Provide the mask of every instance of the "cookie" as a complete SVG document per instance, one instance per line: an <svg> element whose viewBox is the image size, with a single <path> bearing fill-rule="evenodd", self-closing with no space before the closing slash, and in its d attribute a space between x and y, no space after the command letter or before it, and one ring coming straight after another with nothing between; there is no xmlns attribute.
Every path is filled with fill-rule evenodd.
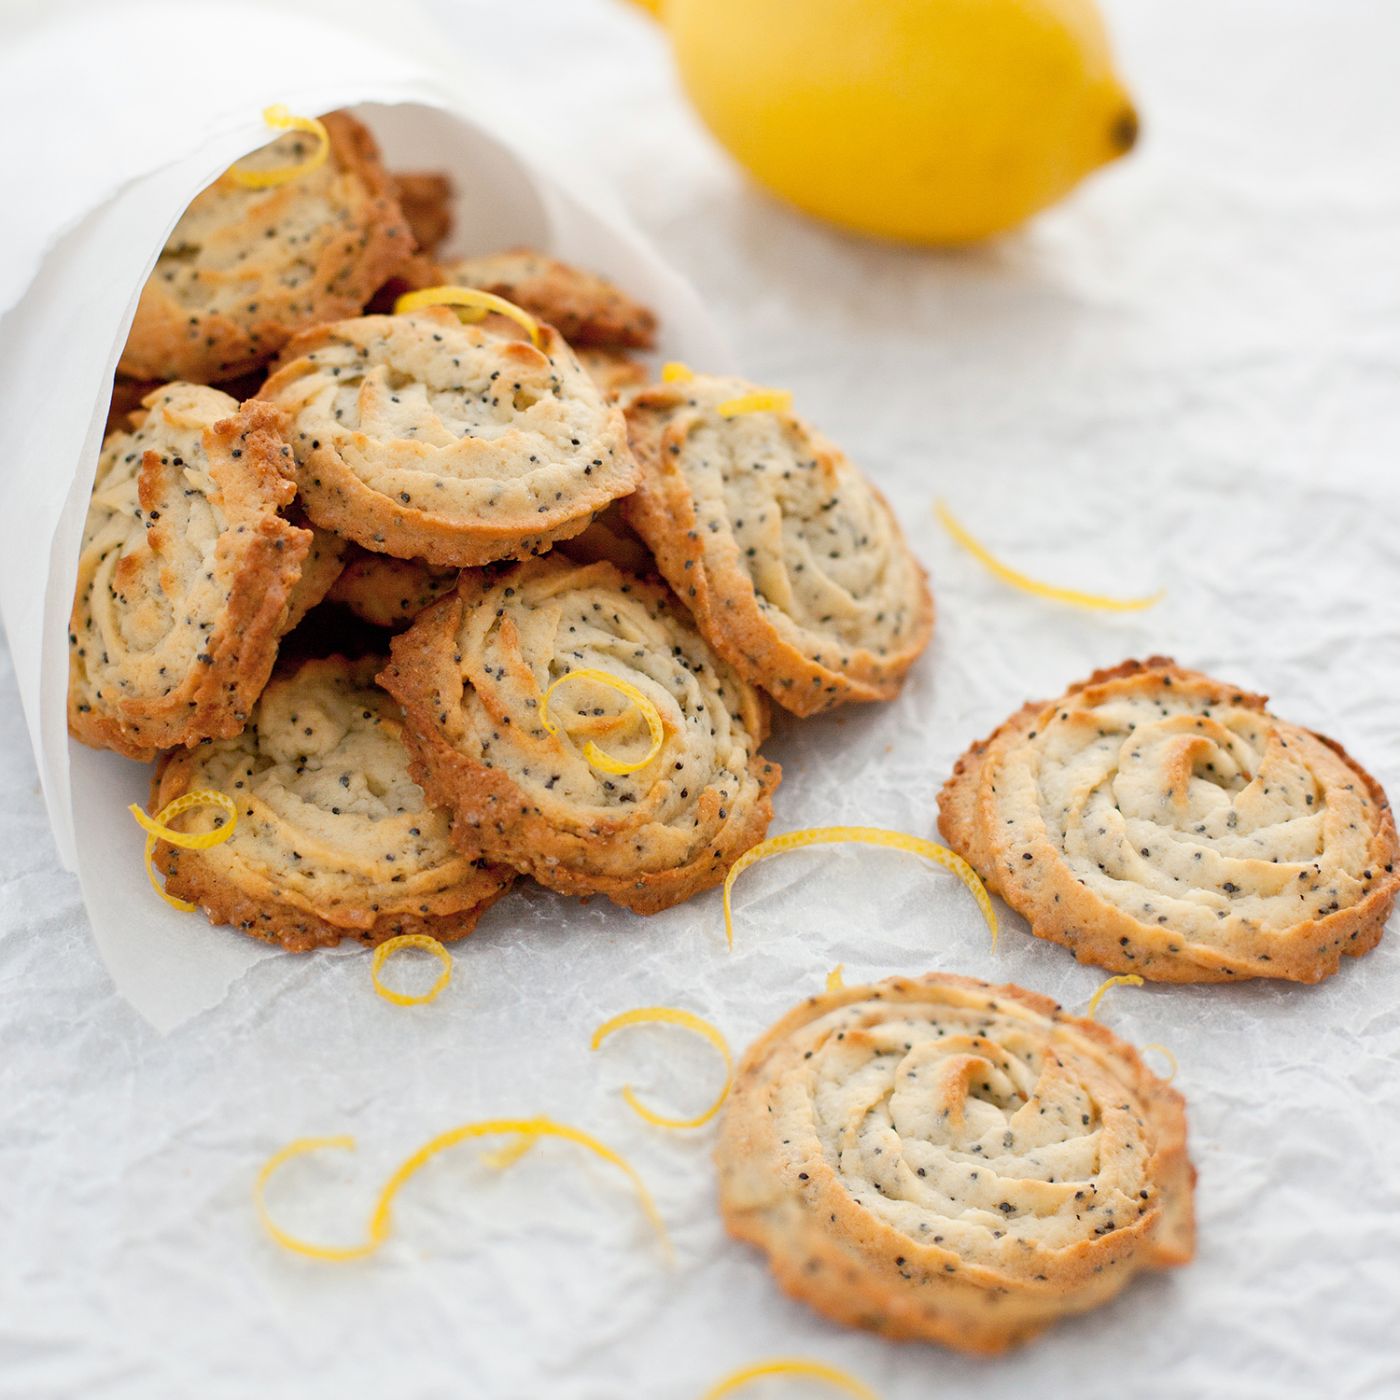
<svg viewBox="0 0 1400 1400"><path fill-rule="evenodd" d="M466 852L510 865L564 894L601 893L636 913L656 913L722 881L730 865L765 834L780 770L758 752L768 724L764 698L711 651L663 586L630 577L606 562L580 566L555 554L508 569L464 572L455 591L422 613L392 644L392 663L379 679L403 705L412 772L432 800L453 812L453 836ZM543 711L547 688L571 671L602 670L637 689L655 706L665 735L652 759L627 774L604 771L584 755L589 742L623 763L638 763L648 751L648 728L629 699L585 677L559 688Z"/></svg>
<svg viewBox="0 0 1400 1400"><path fill-rule="evenodd" d="M122 374L139 379L187 379L205 383L227 379L265 365L300 328L358 313L373 293L413 254L413 238L393 196L372 138L363 126L342 112L323 118L332 142L326 163L285 183L261 190L240 187L226 174L196 197L171 233L142 292L119 367ZM296 163L310 154L315 138L296 131L275 140L239 164L250 171Z"/></svg>
<svg viewBox="0 0 1400 1400"><path fill-rule="evenodd" d="M212 388L174 382L147 395L130 431L110 435L103 446L84 530L70 630L69 729L79 741L144 760L158 750L238 733L271 672L280 636L290 627L292 600L312 544L312 533L289 524L278 512L293 497L292 460L281 413L264 403L243 405Z"/></svg>
<svg viewBox="0 0 1400 1400"><path fill-rule="evenodd" d="M1034 935L1065 945L1083 962L1163 982L1217 982L1265 976L1312 983L1337 972L1342 954L1361 955L1377 944L1400 887L1396 826L1384 791L1337 743L1271 715L1264 698L1155 657L1098 672L1053 702L1031 702L961 758L940 796L940 830L994 891L1028 920Z"/></svg>
<svg viewBox="0 0 1400 1400"><path fill-rule="evenodd" d="M512 302L555 327L568 342L581 346L601 346L616 350L627 348L650 349L655 343L656 315L608 280L531 249L519 249L451 260L443 264L445 282L489 291Z"/></svg>
<svg viewBox="0 0 1400 1400"><path fill-rule="evenodd" d="M344 572L347 557L352 545L331 532L308 526L312 538L307 556L303 563L300 577L292 592L286 631L290 631L301 623L309 611L326 599ZM304 517L294 508L289 514L294 524L305 525Z"/></svg>
<svg viewBox="0 0 1400 1400"><path fill-rule="evenodd" d="M357 550L331 588L326 600L345 606L362 620L376 627L396 630L408 626L419 612L454 588L459 570L452 568L439 568L420 560L404 560Z"/></svg>
<svg viewBox="0 0 1400 1400"><path fill-rule="evenodd" d="M654 386L631 398L626 408L630 440L642 470L637 492L624 503L624 516L651 549L661 572L692 612L703 635L738 670L795 715L811 715L845 702L891 699L931 637L934 611L924 572L909 550L890 507L839 450L789 411L721 412L759 389L740 379L697 375L686 382Z"/></svg>
<svg viewBox="0 0 1400 1400"><path fill-rule="evenodd" d="M189 791L211 788L232 795L240 805L233 836L208 850L184 850L158 842L155 858L170 894L202 906L208 917L295 952L333 945L347 938L371 945L401 934L425 934L444 942L471 933L481 913L508 889L514 874L464 857L449 840L447 817L426 804L422 790L409 776L398 709L373 680L383 658L351 660L336 656L308 661L269 682L243 734L163 757L152 786L153 812ZM193 810L176 819L179 830L205 830L219 818L213 810Z"/></svg>
<svg viewBox="0 0 1400 1400"><path fill-rule="evenodd" d="M742 1058L724 1113L716 1149L722 1215L730 1234L763 1249L782 1289L833 1320L895 1339L918 1339L977 1353L994 1353L1030 1339L1058 1319L1108 1302L1139 1272L1187 1264L1194 1253L1194 1171L1187 1154L1185 1102L1145 1067L1135 1050L1097 1023L1066 1014L1052 1000L1032 992L942 973L813 995L766 1032Z"/></svg>
<svg viewBox="0 0 1400 1400"><path fill-rule="evenodd" d="M577 563L609 562L626 572L644 575L655 575L655 564L648 549L624 519L620 502L610 506L596 517L585 531L559 545L561 552Z"/></svg>
<svg viewBox="0 0 1400 1400"><path fill-rule="evenodd" d="M405 315L360 317L320 327L294 339L261 395L290 414L301 502L311 520L376 552L457 567L530 556L584 529L597 511L633 489L637 473L619 408L608 404L555 330L541 326L539 347L474 324L462 324L450 308L434 306Z"/></svg>

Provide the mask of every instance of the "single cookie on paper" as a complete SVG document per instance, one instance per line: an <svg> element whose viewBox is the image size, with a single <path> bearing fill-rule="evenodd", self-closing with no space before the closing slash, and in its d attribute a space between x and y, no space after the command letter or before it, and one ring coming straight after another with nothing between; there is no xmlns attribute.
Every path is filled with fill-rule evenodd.
<svg viewBox="0 0 1400 1400"><path fill-rule="evenodd" d="M363 621L380 628L395 630L408 626L422 610L454 588L459 571L451 567L437 567L420 560L406 560L356 549L329 590L327 601L343 605Z"/></svg>
<svg viewBox="0 0 1400 1400"><path fill-rule="evenodd" d="M722 1216L730 1233L763 1249L782 1289L831 1319L894 1339L924 1340L975 1353L995 1353L1031 1339L1054 1321L1104 1304L1141 1272L1185 1265L1194 1255L1194 1171L1187 1153L1185 1105L1180 1095L1148 1070L1135 1050L1096 1022L1066 1014L1053 1000L1029 991L943 973L813 995L766 1032L743 1056L724 1112L716 1150Z"/></svg>
<svg viewBox="0 0 1400 1400"><path fill-rule="evenodd" d="M555 327L571 345L606 347L614 350L651 348L655 343L656 318L653 312L608 280L531 249L521 248L449 260L441 265L444 282L489 291L512 302Z"/></svg>
<svg viewBox="0 0 1400 1400"><path fill-rule="evenodd" d="M69 636L69 731L82 742L144 760L162 749L238 734L272 670L280 638L295 621L294 606L314 537L279 514L294 496L292 458L282 414L267 404L245 404L209 387L174 382L147 395L130 432L114 433L104 442L84 529Z"/></svg>
<svg viewBox="0 0 1400 1400"><path fill-rule="evenodd" d="M187 792L211 788L231 795L240 807L232 837L204 851L157 843L155 860L170 894L202 906L209 918L295 952L353 939L370 946L401 934L424 934L444 942L471 933L479 916L509 888L514 873L465 856L449 841L447 815L429 806L410 774L397 705L373 681L382 659L312 659L270 681L242 735L163 756L152 786L153 813ZM211 829L222 813L197 808L174 819L178 828L192 833Z"/></svg>
<svg viewBox="0 0 1400 1400"><path fill-rule="evenodd" d="M626 408L630 440L642 470L637 492L625 502L624 515L653 551L662 574L690 609L706 639L749 679L796 715L812 715L845 702L891 699L931 637L935 612L926 579L886 501L836 447L787 410L744 411L742 405L759 387L736 378L698 375L683 382L654 386L629 399Z"/></svg>
<svg viewBox="0 0 1400 1400"><path fill-rule="evenodd" d="M637 579L604 562L580 566L553 554L509 569L465 571L455 591L428 609L392 643L392 661L380 681L404 705L406 742L414 758L411 770L432 801L452 811L454 837L465 852L507 864L564 894L600 893L638 913L657 912L721 882L734 860L765 836L780 769L758 751L768 727L764 697L711 651L663 586ZM655 754L646 718L632 700L585 674L560 686L545 705L550 685L578 671L601 671L636 689L654 706L663 732Z"/></svg>
<svg viewBox="0 0 1400 1400"><path fill-rule="evenodd" d="M1080 961L1162 982L1222 982L1262 976L1314 983L1336 972L1343 954L1358 956L1376 946L1400 888L1396 825L1384 791L1336 742L1273 716L1264 698L1154 656L1097 672L1055 701L1030 702L960 759L940 795L940 830L994 891L1029 921L1033 934L1069 947Z"/></svg>
<svg viewBox="0 0 1400 1400"><path fill-rule="evenodd" d="M555 330L541 325L539 346L477 324L463 324L449 307L436 306L406 314L360 317L319 327L294 339L259 396L290 414L300 501L312 521L378 553L458 567L531 556L585 529L596 513L633 489L637 473L620 410L606 400Z"/></svg>
<svg viewBox="0 0 1400 1400"><path fill-rule="evenodd" d="M392 277L414 252L413 239L368 130L343 112L322 119L330 136L330 154L321 166L268 189L246 189L225 174L194 199L171 233L142 292L119 367L122 374L138 379L185 379L206 383L233 378L267 363L299 329L359 312L379 286ZM299 131L282 135L238 164L253 172L296 164L310 156L316 138Z"/></svg>

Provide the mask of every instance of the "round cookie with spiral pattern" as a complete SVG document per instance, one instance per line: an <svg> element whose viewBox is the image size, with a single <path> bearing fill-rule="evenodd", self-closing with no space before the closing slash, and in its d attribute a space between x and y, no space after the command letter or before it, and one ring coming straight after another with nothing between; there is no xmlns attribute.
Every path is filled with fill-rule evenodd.
<svg viewBox="0 0 1400 1400"><path fill-rule="evenodd" d="M174 383L148 393L130 431L111 434L103 445L85 524L69 636L68 722L74 738L145 761L158 750L238 733L272 670L281 636L292 626L314 587L329 587L330 575L303 583L314 535L287 522L280 512L293 498L292 460L281 414L265 404L240 405L228 395L204 386Z"/></svg>
<svg viewBox="0 0 1400 1400"><path fill-rule="evenodd" d="M430 807L409 772L398 707L373 681L383 658L314 658L268 684L243 734L163 757L152 786L153 812L190 791L209 788L229 794L239 803L238 821L229 839L207 850L187 850L158 842L155 858L170 894L202 906L210 919L297 952L354 939L370 946L402 934L425 934L441 941L464 937L515 879L512 871L464 856L449 839L447 815ZM222 818L218 811L197 809L173 819L179 830L206 831Z"/></svg>
<svg viewBox="0 0 1400 1400"><path fill-rule="evenodd" d="M1163 982L1222 982L1262 976L1314 983L1336 972L1343 954L1358 956L1376 946L1400 888L1396 824L1384 791L1336 742L1271 715L1261 697L1155 657L1095 673L1054 702L1032 702L962 757L940 796L940 830L993 890L1028 920L1035 935L1068 946L1081 961Z"/></svg>
<svg viewBox="0 0 1400 1400"><path fill-rule="evenodd" d="M423 612L392 644L392 663L379 680L403 704L413 773L433 802L451 810L454 837L465 852L507 864L564 894L600 893L638 913L656 913L722 881L732 862L765 836L780 769L758 751L768 727L764 697L711 651L663 586L625 574L610 563L574 564L557 553L507 569L464 571L455 591ZM653 738L636 702L586 673L602 672L639 692L654 709L660 736ZM583 673L548 696L552 686L575 671Z"/></svg>
<svg viewBox="0 0 1400 1400"><path fill-rule="evenodd" d="M788 411L732 411L757 387L738 379L699 375L685 381L652 387L631 398L626 407L630 440L643 472L637 492L624 503L624 515L654 554L660 571L690 609L704 637L738 670L796 715L811 715L845 702L890 700L930 638L935 613L924 572L909 550L889 505L837 448Z"/></svg>
<svg viewBox="0 0 1400 1400"><path fill-rule="evenodd" d="M555 329L539 326L539 346L482 324L463 324L450 308L437 306L401 315L359 317L316 328L296 338L259 395L290 414L300 499L310 519L372 551L454 568L530 556L583 531L597 512L633 489L637 473L620 410L607 401Z"/></svg>
<svg viewBox="0 0 1400 1400"><path fill-rule="evenodd" d="M299 329L359 312L378 288L412 257L414 243L370 133L343 111L322 118L331 142L325 163L271 188L249 189L225 175L195 197L172 231L141 294L119 367L122 374L138 379L187 379L206 383L233 378L266 364ZM250 172L298 164L310 155L316 139L299 131L280 136L238 164Z"/></svg>
<svg viewBox="0 0 1400 1400"><path fill-rule="evenodd" d="M1036 1336L1057 1319L1105 1304L1141 1272L1186 1264L1194 1254L1194 1171L1187 1154L1185 1102L1145 1067L1135 1050L1098 1023L1065 1014L1052 1000L1028 991L940 973L814 995L771 1028L745 1053L726 1106L716 1149L722 1215L730 1233L763 1249L783 1290L837 1321L896 1339L925 1340L976 1353L997 1353Z"/></svg>

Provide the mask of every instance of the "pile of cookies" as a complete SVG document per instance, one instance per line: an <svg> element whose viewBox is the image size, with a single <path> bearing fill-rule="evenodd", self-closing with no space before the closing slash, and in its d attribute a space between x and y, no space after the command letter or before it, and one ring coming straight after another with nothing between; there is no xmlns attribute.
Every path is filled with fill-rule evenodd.
<svg viewBox="0 0 1400 1400"><path fill-rule="evenodd" d="M153 847L168 898L291 950L412 934L457 939L520 878L651 914L716 885L767 833L780 770L762 751L774 703L796 717L895 696L934 626L929 587L887 503L841 452L791 412L785 396L738 379L650 365L656 318L617 287L532 250L446 260L452 193L445 175L390 173L356 120L302 121L200 194L175 228L142 295L120 368L85 531L70 631L69 727L78 740L155 765L151 806L182 839ZM785 1289L843 1323L995 1352L1113 1296L1136 1272L1186 1263L1195 1245L1184 1102L1111 1032L1025 989L932 975L812 996L759 1040L741 1063L718 1141L721 1208L732 1233L763 1248ZM1028 703L959 761L940 798L940 828L956 853L1041 936L1110 971L1164 981L1319 980L1376 944L1400 889L1396 827L1383 790L1338 744L1270 715L1262 698L1155 657L1096 673L1054 701Z"/></svg>
<svg viewBox="0 0 1400 1400"><path fill-rule="evenodd" d="M446 260L452 189L445 175L389 173L363 125L341 112L281 135L201 192L175 227L143 291L122 359L85 531L70 633L69 725L76 739L155 764L152 813L203 789L229 794L239 807L229 839L193 850L162 840L153 853L169 896L199 905L210 918L294 950L415 933L460 938L518 876L650 914L712 886L767 832L780 769L762 753L772 700L797 715L894 696L933 628L930 592L886 502L839 451L758 386L672 367L663 381L641 356L655 345L656 317L612 284L531 250ZM171 819L171 830L198 837L228 821L219 808L192 808Z"/></svg>

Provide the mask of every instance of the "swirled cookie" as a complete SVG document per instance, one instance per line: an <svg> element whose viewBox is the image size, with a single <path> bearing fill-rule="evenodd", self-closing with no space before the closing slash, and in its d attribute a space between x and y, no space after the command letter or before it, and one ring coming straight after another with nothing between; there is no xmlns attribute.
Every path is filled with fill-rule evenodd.
<svg viewBox="0 0 1400 1400"><path fill-rule="evenodd" d="M447 815L430 808L410 775L397 706L373 682L382 658L306 660L294 673L272 679L242 735L163 757L151 790L153 812L191 790L211 788L230 794L240 805L233 836L208 850L184 850L159 842L155 855L170 894L200 904L213 922L228 924L294 952L335 944L348 937L371 945L400 934L426 934L443 942L469 934L480 916L511 884L514 873L463 856L449 840ZM219 813L196 809L176 819L179 830L209 830Z"/></svg>
<svg viewBox="0 0 1400 1400"><path fill-rule="evenodd" d="M722 881L730 864L765 835L780 770L757 751L768 724L764 698L712 653L662 586L634 579L605 562L578 566L554 554L505 570L464 572L455 592L427 609L392 645L392 663L379 680L403 704L413 773L432 801L452 810L454 838L466 852L510 865L552 888L571 894L601 893L637 913L654 913ZM614 690L582 677L554 695L547 725L542 703L550 685L573 670L602 670L637 688L656 707L664 733L658 752L634 772L604 772L584 755L589 740L624 763L638 763L648 751L648 730L632 703Z"/></svg>
<svg viewBox="0 0 1400 1400"><path fill-rule="evenodd" d="M408 626L418 613L454 588L459 570L435 567L422 560L403 560L390 556L360 551L346 564L327 595L327 600L345 606L363 621L384 629L397 629Z"/></svg>
<svg viewBox="0 0 1400 1400"><path fill-rule="evenodd" d="M323 118L331 140L329 157L319 168L267 189L246 189L224 175L194 199L171 233L142 292L119 369L135 378L213 381L231 378L266 363L298 329L356 313L413 252L413 238L395 200L372 138L363 126L342 112ZM254 171L296 163L309 156L314 138L295 131L278 138L239 164Z"/></svg>
<svg viewBox="0 0 1400 1400"><path fill-rule="evenodd" d="M1194 1249L1193 1169L1187 1156L1184 1100L1145 1068L1136 1052L1098 1023L1067 1015L1048 997L942 973L812 996L763 1035L743 1057L726 1107L716 1150L722 1213L730 1233L763 1249L782 1288L830 1318L893 1338L930 1340L971 1352L992 1353L1032 1338L1057 1319L1107 1302L1139 1272L1189 1263Z"/></svg>
<svg viewBox="0 0 1400 1400"><path fill-rule="evenodd" d="M691 610L704 637L737 669L794 714L810 715L844 702L890 699L932 635L933 605L925 577L886 502L837 448L789 413L764 411L725 416L720 407L757 391L755 386L734 378L698 376L683 383L656 386L632 398L626 408L630 439L643 472L636 493L624 503L624 515L651 548L661 572Z"/></svg>
<svg viewBox="0 0 1400 1400"><path fill-rule="evenodd" d="M431 307L407 315L362 317L323 326L297 337L260 395L290 413L301 503L312 520L376 552L456 567L529 556L585 529L595 513L633 488L637 471L619 409L608 404L555 330L541 326L541 347L460 321L448 307Z"/></svg>
<svg viewBox="0 0 1400 1400"><path fill-rule="evenodd" d="M69 729L82 742L140 759L152 758L156 750L237 733L271 672L280 636L291 626L293 599L313 537L280 517L279 510L293 499L292 463L281 414L266 404L243 405L212 388L175 382L148 394L130 432L112 434L104 443L86 519L70 628Z"/></svg>
<svg viewBox="0 0 1400 1400"><path fill-rule="evenodd" d="M503 252L450 260L443 265L444 281L492 292L520 306L556 328L569 343L615 349L653 347L657 320L652 312L609 281L531 249L514 249Z"/></svg>
<svg viewBox="0 0 1400 1400"><path fill-rule="evenodd" d="M1030 703L962 757L940 796L940 829L988 885L1029 921L1033 934L1065 945L1082 961L1159 981L1214 982L1264 976L1313 983L1337 971L1342 954L1360 955L1376 945L1400 887L1396 827L1386 796L1377 783L1334 742L1274 717L1259 697L1156 657L1096 673L1054 702Z"/></svg>

